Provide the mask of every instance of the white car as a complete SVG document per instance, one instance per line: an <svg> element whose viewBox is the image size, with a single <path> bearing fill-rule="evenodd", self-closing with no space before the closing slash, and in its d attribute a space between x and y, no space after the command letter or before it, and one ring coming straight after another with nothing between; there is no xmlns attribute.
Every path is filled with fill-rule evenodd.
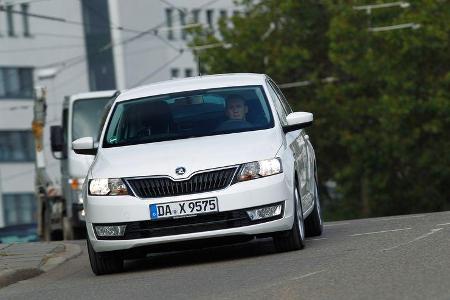
<svg viewBox="0 0 450 300"><path fill-rule="evenodd" d="M78 154L96 155L86 179L83 192L88 236L88 249L92 269L95 274L118 272L122 269L124 259L141 251L145 253L161 246L172 250L176 246L195 242L204 244L213 241L229 242L247 238L272 236L277 251L295 250L304 248L305 236L321 235L323 227L317 187L315 154L308 137L302 129L312 124L313 114L305 112L293 112L278 87L266 74L228 74L207 76L168 81L128 90L117 97L102 130L98 145L93 137L84 137L73 142L73 150Z"/></svg>

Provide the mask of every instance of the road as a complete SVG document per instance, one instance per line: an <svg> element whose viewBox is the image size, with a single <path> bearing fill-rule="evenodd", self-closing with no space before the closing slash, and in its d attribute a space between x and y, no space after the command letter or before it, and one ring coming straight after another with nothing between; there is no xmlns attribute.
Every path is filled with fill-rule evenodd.
<svg viewBox="0 0 450 300"><path fill-rule="evenodd" d="M125 273L95 277L90 269L85 243L81 241L85 249L82 255L38 277L12 285L0 290L0 299L290 299L450 299L450 212L355 220L326 223L324 234L319 238L308 239L304 250L280 254L275 253L270 238L249 243L184 252L149 255L146 259L127 261Z"/></svg>

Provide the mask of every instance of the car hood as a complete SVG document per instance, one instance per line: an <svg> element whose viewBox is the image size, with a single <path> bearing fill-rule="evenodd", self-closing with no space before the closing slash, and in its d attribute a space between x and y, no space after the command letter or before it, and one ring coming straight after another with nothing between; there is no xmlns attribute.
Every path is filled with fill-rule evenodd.
<svg viewBox="0 0 450 300"><path fill-rule="evenodd" d="M168 175L177 179L187 178L196 171L222 167L271 158L275 156L282 143L281 137L273 127L272 129L255 131L185 139L127 146L108 148L101 148L92 167L92 178L116 178L158 175ZM184 175L177 175L174 170L178 167L183 167L187 170Z"/></svg>

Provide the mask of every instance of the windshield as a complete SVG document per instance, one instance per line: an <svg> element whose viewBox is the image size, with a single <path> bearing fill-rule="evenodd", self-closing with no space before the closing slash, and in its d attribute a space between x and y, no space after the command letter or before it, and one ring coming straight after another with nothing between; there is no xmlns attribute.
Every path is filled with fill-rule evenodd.
<svg viewBox="0 0 450 300"><path fill-rule="evenodd" d="M99 98L95 99L88 99L78 100L74 102L73 107L72 135L72 141L84 137L92 137L97 138L104 109L110 98Z"/></svg>
<svg viewBox="0 0 450 300"><path fill-rule="evenodd" d="M138 144L203 136L250 131L265 129L273 127L273 121L269 106L263 90L261 86L245 86L241 87L234 87L192 91L150 97L120 102L116 106L108 125L102 147L111 147Z"/></svg>

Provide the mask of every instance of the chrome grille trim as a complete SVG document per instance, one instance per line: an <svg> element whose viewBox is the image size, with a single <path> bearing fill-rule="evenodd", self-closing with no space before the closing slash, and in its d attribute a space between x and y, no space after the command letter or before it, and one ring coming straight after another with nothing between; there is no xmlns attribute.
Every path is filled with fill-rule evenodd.
<svg viewBox="0 0 450 300"><path fill-rule="evenodd" d="M159 175L155 176L147 176L139 177L123 178L127 185L131 190L135 196L143 199L178 196L220 190L230 186L239 168L239 164L234 166L204 170L195 172L186 178L180 179L175 179L170 176Z"/></svg>

